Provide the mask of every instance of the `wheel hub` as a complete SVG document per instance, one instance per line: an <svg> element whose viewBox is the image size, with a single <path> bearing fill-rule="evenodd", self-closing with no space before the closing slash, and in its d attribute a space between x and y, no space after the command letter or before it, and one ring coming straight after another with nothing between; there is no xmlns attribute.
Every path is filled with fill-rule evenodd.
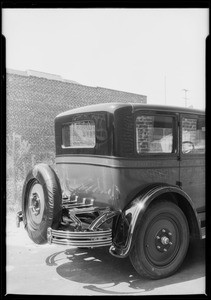
<svg viewBox="0 0 211 300"><path fill-rule="evenodd" d="M32 214L34 214L36 216L40 214L40 200L39 196L36 192L34 193L33 193L31 198L31 202L32 206L31 204L30 208L32 212Z"/></svg>
<svg viewBox="0 0 211 300"><path fill-rule="evenodd" d="M172 242L172 234L169 230L162 228L157 234L155 238L155 241L156 249L161 252L167 252L173 243Z"/></svg>
<svg viewBox="0 0 211 300"><path fill-rule="evenodd" d="M165 245L169 244L169 240L170 241L168 237L164 236L161 238L161 242L164 246Z"/></svg>
<svg viewBox="0 0 211 300"><path fill-rule="evenodd" d="M29 201L28 212L28 223L30 227L35 228L32 226L36 226L41 223L43 218L45 207L45 198L43 189L41 184L36 181L33 183L29 192L29 198L28 203Z"/></svg>

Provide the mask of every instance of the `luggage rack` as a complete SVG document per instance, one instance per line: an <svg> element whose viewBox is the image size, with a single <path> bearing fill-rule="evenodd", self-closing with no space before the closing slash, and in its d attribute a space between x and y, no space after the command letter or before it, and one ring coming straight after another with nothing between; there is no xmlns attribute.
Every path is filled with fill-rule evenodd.
<svg viewBox="0 0 211 300"><path fill-rule="evenodd" d="M67 245L79 247L86 247L90 248L106 246L110 246L112 243L112 229L108 225L104 224L112 220L116 216L121 212L112 210L108 207L101 208L94 206L93 207L94 199L90 198L84 198L79 203L78 199L72 201L63 199L62 205L65 212L62 218L62 221L58 230L49 227L47 231L47 237L48 243ZM83 223L83 217L85 215L84 219L90 220Z"/></svg>

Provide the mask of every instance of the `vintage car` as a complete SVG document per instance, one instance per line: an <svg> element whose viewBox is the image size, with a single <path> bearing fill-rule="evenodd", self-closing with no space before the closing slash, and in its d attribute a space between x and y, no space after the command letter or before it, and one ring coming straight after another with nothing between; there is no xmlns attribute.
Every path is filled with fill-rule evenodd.
<svg viewBox="0 0 211 300"><path fill-rule="evenodd" d="M17 225L22 221L29 236L35 243L41 244L46 242L86 248L109 246L109 253L122 259L128 256L135 269L140 275L153 279L157 279L169 276L175 272L181 265L186 255L190 238L200 239L205 237L205 113L199 110L186 108L128 103L104 103L75 109L59 114L55 119L56 171L46 164L37 164L28 174L23 187L22 202L22 211L17 213Z"/></svg>

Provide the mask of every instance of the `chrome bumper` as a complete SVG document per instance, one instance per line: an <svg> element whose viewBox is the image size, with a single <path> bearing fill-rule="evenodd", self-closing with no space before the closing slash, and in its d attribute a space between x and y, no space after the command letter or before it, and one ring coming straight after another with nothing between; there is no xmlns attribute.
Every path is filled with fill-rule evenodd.
<svg viewBox="0 0 211 300"><path fill-rule="evenodd" d="M112 230L109 225L104 227L104 222L109 222L116 216L120 214L120 211L114 211L107 207L101 209L93 206L93 201L84 198L83 202L71 201L63 201L63 208L65 213L62 217L60 224L59 229L54 229L48 226L47 233L47 243L52 244L68 245L78 247L83 247L92 248L112 245ZM91 223L84 222L79 218L85 214L88 215L94 213L99 214L93 219ZM17 212L17 227L23 219L22 212Z"/></svg>
<svg viewBox="0 0 211 300"><path fill-rule="evenodd" d="M84 213L90 213L96 211L96 208L92 207L79 208L77 207L69 209L69 217L63 217L63 221L72 221L76 223L76 227L72 230L68 228L62 230L60 229L56 230L49 227L47 231L47 237L48 243L50 243L80 247L95 248L93 247L112 246L112 229L107 227L101 227L105 222L111 220L115 216L116 216L121 212L117 211L113 211L108 208L103 209L99 215L99 216L94 219L88 227L84 228L81 221L77 216Z"/></svg>
<svg viewBox="0 0 211 300"><path fill-rule="evenodd" d="M47 231L47 237L48 243L50 243L74 246L79 247L95 247L110 246L112 243L112 230L110 229L106 230L90 231L71 231L55 230L49 227Z"/></svg>
<svg viewBox="0 0 211 300"><path fill-rule="evenodd" d="M16 213L16 226L19 227L20 227L20 222L24 220L23 219L22 211L20 211Z"/></svg>

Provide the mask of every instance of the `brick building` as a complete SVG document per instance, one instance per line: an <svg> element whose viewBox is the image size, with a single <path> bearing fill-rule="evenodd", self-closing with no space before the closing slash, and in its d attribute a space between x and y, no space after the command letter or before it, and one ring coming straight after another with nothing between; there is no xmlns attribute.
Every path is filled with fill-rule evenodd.
<svg viewBox="0 0 211 300"><path fill-rule="evenodd" d="M33 71L17 71L7 69L7 88L6 92L7 100L7 134L16 133L31 144L31 151L38 154L54 151L54 119L56 115L64 111L81 106L92 104L111 102L125 102L146 103L148 97L141 95L103 88L86 86L73 81L63 79L61 76Z"/></svg>
<svg viewBox="0 0 211 300"><path fill-rule="evenodd" d="M111 102L133 102L146 103L147 99L146 96L114 90L97 87L86 86L70 80L66 80L57 75L43 73L29 70L25 72L12 70L8 69L6 75L6 112L7 134L7 201L9 210L16 211L21 208L21 198L23 183L29 170L37 163L42 162L49 163L54 169L55 165L54 160L55 154L54 131L54 120L55 116L64 111L78 107L93 104Z"/></svg>

